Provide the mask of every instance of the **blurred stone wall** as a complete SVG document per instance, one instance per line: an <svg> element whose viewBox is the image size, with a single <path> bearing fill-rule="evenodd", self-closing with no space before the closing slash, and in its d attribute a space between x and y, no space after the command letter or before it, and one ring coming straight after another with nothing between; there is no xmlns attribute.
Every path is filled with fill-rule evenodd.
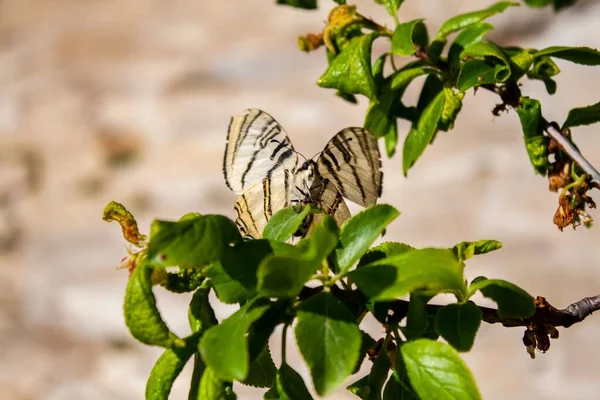
<svg viewBox="0 0 600 400"><path fill-rule="evenodd" d="M233 215L234 194L225 187L220 169L229 117L250 106L267 110L283 124L300 152L313 155L341 128L362 123L367 104L349 105L314 84L326 66L323 53L305 54L296 49L296 36L321 29L333 2L322 0L323 9L313 12L275 6L274 1L162 0L0 0L0 399L142 399L146 378L161 350L136 343L127 332L122 319L122 300L128 273L114 270L126 252L118 227L101 221L102 207L112 199L127 204L146 233L152 218L176 218L189 211ZM468 94L454 130L440 135L405 179L399 156L385 162L384 200L403 211L385 237L419 246L451 246L461 240L492 238L504 241L504 250L470 261L467 271L470 280L479 275L513 280L534 295L543 294L558 308L600 291L599 228L559 231L551 224L558 196L548 192L546 180L534 175L526 154L516 113L493 117L490 111L498 99L486 93ZM530 360L521 343L522 330L483 325L472 352L465 355L486 399L598 399L600 355L596 340L600 332L600 319L594 317L561 333L548 354ZM500 43L536 47L558 44L600 47L597 31L600 3L582 0L579 6L554 15L550 10L513 9L491 20L497 28L492 37ZM570 108L598 102L600 70L562 62L557 96L547 96L541 83L525 84L523 92L542 101L546 118L562 121ZM401 20L425 16L432 30L452 15L485 6L479 1L410 0L402 7ZM171 328L182 335L187 333L186 310L189 296L171 296L159 290L158 302ZM591 127L574 131L578 145L595 165L600 165L600 127ZM382 8L366 0L357 2L362 13L390 22ZM174 389L172 399L185 398L191 371L187 367ZM237 387L238 399L261 398L259 390ZM383 333L376 323L366 321L373 335ZM234 309L223 306L216 311L221 318ZM354 398L343 390L331 398ZM298 358L299 371L308 378L307 370Z"/></svg>

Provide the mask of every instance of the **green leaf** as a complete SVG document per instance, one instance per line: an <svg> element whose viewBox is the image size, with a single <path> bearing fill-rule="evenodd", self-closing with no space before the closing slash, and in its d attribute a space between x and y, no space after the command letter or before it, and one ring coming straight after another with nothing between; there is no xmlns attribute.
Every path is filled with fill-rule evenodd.
<svg viewBox="0 0 600 400"><path fill-rule="evenodd" d="M277 389L281 400L313 400L301 376L287 364L283 363L280 368L277 374Z"/></svg>
<svg viewBox="0 0 600 400"><path fill-rule="evenodd" d="M189 359L195 353L195 346L188 346L184 348L167 349L157 361L151 372L146 385L145 396L146 400L167 400L173 384L175 380L182 370Z"/></svg>
<svg viewBox="0 0 600 400"><path fill-rule="evenodd" d="M178 222L162 221L158 220L153 222L151 229L150 241L148 247L148 261L155 266L167 266L194 267L207 265L211 262L218 260L231 245L241 242L242 239L234 222L222 215L206 215L192 219L188 219Z"/></svg>
<svg viewBox="0 0 600 400"><path fill-rule="evenodd" d="M550 167L550 163L548 159L547 139L543 133L543 119L541 111L541 104L537 100L526 97L521 97L518 106L516 110L520 120L525 138L526 148L531 162L534 167L536 172L541 175L545 175L547 171Z"/></svg>
<svg viewBox="0 0 600 400"><path fill-rule="evenodd" d="M124 238L130 243L136 246L142 246L144 241L146 240L146 236L140 233L138 229L137 223L133 215L121 204L114 201L112 201L103 209L103 220L109 222L116 221L120 224Z"/></svg>
<svg viewBox="0 0 600 400"><path fill-rule="evenodd" d="M341 246L336 251L339 268L342 273L348 271L360 258L368 249L373 242L378 238L385 229L386 226L400 214L394 207L384 204L379 204L370 207L358 213L345 223L342 227L340 237L340 242Z"/></svg>
<svg viewBox="0 0 600 400"><path fill-rule="evenodd" d="M600 101L598 103L584 107L578 108L574 108L570 110L567 119L563 125L562 129L574 127L584 125L589 125L600 121Z"/></svg>
<svg viewBox="0 0 600 400"><path fill-rule="evenodd" d="M124 305L124 312L125 322L133 337L144 344L166 347L178 346L183 345L182 341L168 329L159 312L156 306L156 301L152 289L152 275L153 269L147 266L145 262L141 262L134 270L129 280L126 291Z"/></svg>
<svg viewBox="0 0 600 400"><path fill-rule="evenodd" d="M444 87L443 91L444 95L444 105L439 123L438 128L444 131L447 131L453 128L456 118L458 114L462 108L462 101L465 95L465 92L456 92L451 88Z"/></svg>
<svg viewBox="0 0 600 400"><path fill-rule="evenodd" d="M553 95L556 91L556 82L551 78L559 73L560 73L560 69L551 58L546 56L536 57L534 60L533 65L531 69L527 74L528 78L532 79L541 80L544 84L548 93Z"/></svg>
<svg viewBox="0 0 600 400"><path fill-rule="evenodd" d="M249 293L254 294L257 284L257 271L263 259L274 252L272 245L268 240L250 240L238 244L234 247L224 253L221 262L222 267L225 273L233 280L239 282ZM280 247L285 247L283 246L276 245Z"/></svg>
<svg viewBox="0 0 600 400"><path fill-rule="evenodd" d="M412 293L410 296L410 301L408 307L406 327L405 326L404 333L407 340L414 340L420 338L429 326L429 317L426 306L431 297Z"/></svg>
<svg viewBox="0 0 600 400"><path fill-rule="evenodd" d="M202 333L211 327L218 324L218 322L215 316L214 311L209 301L210 288L200 288L193 295L188 311L188 320L193 333L200 332Z"/></svg>
<svg viewBox="0 0 600 400"><path fill-rule="evenodd" d="M466 241L458 243L453 249L457 255L459 260L463 261L468 259L475 255L483 254L502 248L502 243L498 241L494 240L481 240L474 242L466 242Z"/></svg>
<svg viewBox="0 0 600 400"><path fill-rule="evenodd" d="M385 5L386 9L390 15L390 16L395 17L397 14L398 10L403 2L405 0L385 0Z"/></svg>
<svg viewBox="0 0 600 400"><path fill-rule="evenodd" d="M295 330L295 334L299 350L310 370L314 387L319 396L325 396L337 388L352 372L358 360L361 343L361 333L351 313L334 297L329 293L321 292L302 302L297 312L298 320Z"/></svg>
<svg viewBox="0 0 600 400"><path fill-rule="evenodd" d="M425 25L423 23L423 19L417 19L397 25L392 37L392 52L397 55L402 56L409 56L415 53L416 45L422 48L426 48L428 43L427 32Z"/></svg>
<svg viewBox="0 0 600 400"><path fill-rule="evenodd" d="M460 30L484 20L494 15L505 11L509 6L516 6L519 4L517 3L506 1L496 3L486 9L471 12L455 16L446 21L440 28L438 33L438 37L445 37L451 33Z"/></svg>
<svg viewBox="0 0 600 400"><path fill-rule="evenodd" d="M593 66L600 65L600 53L598 50L587 47L552 46L541 50L533 54L536 57L546 56L563 59L578 64Z"/></svg>
<svg viewBox="0 0 600 400"><path fill-rule="evenodd" d="M469 351L472 347L482 319L482 311L474 304L469 302L464 304L450 304L439 309L436 315L435 322L435 329L444 339L458 351Z"/></svg>
<svg viewBox="0 0 600 400"><path fill-rule="evenodd" d="M333 217L325 214L308 238L301 240L295 248L291 247L285 254L275 253L263 259L257 271L258 281L258 292L268 297L295 297L305 284L321 265L324 259L334 250L338 243L338 229Z"/></svg>
<svg viewBox="0 0 600 400"><path fill-rule="evenodd" d="M384 242L370 249L360 260L358 267L364 266L378 260L395 255L401 254L414 249L412 246L403 243L397 242Z"/></svg>
<svg viewBox="0 0 600 400"><path fill-rule="evenodd" d="M180 222L189 220L193 220L203 216L201 215L203 214L196 212L190 212L185 214L177 221Z"/></svg>
<svg viewBox="0 0 600 400"><path fill-rule="evenodd" d="M424 110L419 120L416 128L412 128L404 142L403 153L403 170L405 177L409 169L414 165L434 136L444 108L445 98L444 93L440 92Z"/></svg>
<svg viewBox="0 0 600 400"><path fill-rule="evenodd" d="M214 262L207 268L203 270L204 274L210 279L211 284L215 290L218 299L225 304L234 304L243 302L255 296L256 292L255 291L246 289L240 282L231 278L224 270L220 262Z"/></svg>
<svg viewBox="0 0 600 400"><path fill-rule="evenodd" d="M419 249L382 259L351 272L347 275L368 298L374 301L392 300L418 290L424 295L434 295L440 293L454 293L459 299L464 297L466 293L466 287L462 273L462 265L451 250L441 249Z"/></svg>
<svg viewBox="0 0 600 400"><path fill-rule="evenodd" d="M307 204L299 213L291 208L285 208L278 211L272 216L265 227L263 234L263 238L285 242L302 226L304 220L313 210L311 206Z"/></svg>
<svg viewBox="0 0 600 400"><path fill-rule="evenodd" d="M277 0L277 4L282 5L286 5L291 6L296 8L307 9L317 9L317 0Z"/></svg>
<svg viewBox="0 0 600 400"><path fill-rule="evenodd" d="M534 298L525 291L519 287L509 282L498 279L488 279L484 277L478 277L469 286L467 298L470 298L478 289L486 297L490 298L498 304L498 314L500 318L530 318L535 312Z"/></svg>
<svg viewBox="0 0 600 400"><path fill-rule="evenodd" d="M494 28L493 25L486 22L479 22L481 23L476 23L468 27L457 36L450 47L448 55L448 60L453 76L457 75L460 68L460 56L465 48L475 43L479 43L488 31Z"/></svg>
<svg viewBox="0 0 600 400"><path fill-rule="evenodd" d="M208 329L200 341L199 349L205 363L218 374L225 379L243 381L248 376L250 359L248 349L247 334L251 324L258 319L268 310L271 303L265 299L258 299L247 303L236 312L219 324Z"/></svg>
<svg viewBox="0 0 600 400"><path fill-rule="evenodd" d="M236 396L233 392L232 383L221 379L216 372L211 368L206 368L203 372L198 393L198 399L207 400L235 400Z"/></svg>
<svg viewBox="0 0 600 400"><path fill-rule="evenodd" d="M416 77L433 72L430 68L424 66L420 66L420 64L412 64L411 68L404 68L397 71L390 75L391 82L390 83L391 88L395 90L401 89L405 89L411 81L412 82Z"/></svg>
<svg viewBox="0 0 600 400"><path fill-rule="evenodd" d="M382 348L378 354L368 375L360 379L346 388L355 395L364 400L370 400L381 399L381 394L384 384L387 379L391 366L391 362L387 353L386 349Z"/></svg>
<svg viewBox="0 0 600 400"><path fill-rule="evenodd" d="M402 357L401 348L397 348L396 353L396 359L395 368L385 387L383 394L383 400L420 400L414 391L409 380L404 362Z"/></svg>
<svg viewBox="0 0 600 400"><path fill-rule="evenodd" d="M247 378L242 382L243 384L255 387L264 388L270 387L274 385L276 380L277 369L272 359L268 344L263 349L256 358L250 365L249 372Z"/></svg>
<svg viewBox="0 0 600 400"><path fill-rule="evenodd" d="M460 58L468 57L470 60L464 63L459 74L457 86L460 91L465 91L472 87L478 86L484 84L488 84L505 82L511 76L511 69L509 60L500 48L490 43L483 43L479 42L470 45L461 53Z"/></svg>
<svg viewBox="0 0 600 400"><path fill-rule="evenodd" d="M194 364L190 386L190 389L188 395L188 400L202 400L199 396L201 379L206 367L200 356L200 355L197 351L194 355Z"/></svg>
<svg viewBox="0 0 600 400"><path fill-rule="evenodd" d="M318 86L325 88L332 88L340 90L347 93L358 94L362 94L371 99L375 99L377 93L371 69L371 54L372 44L378 35L373 33L353 38L350 42L334 60L330 64L328 68L317 82Z"/></svg>
<svg viewBox="0 0 600 400"><path fill-rule="evenodd" d="M406 343L401 346L401 351L412 386L421 400L472 400L481 399L481 396L471 373L456 351L449 345L439 342L426 339L420 339L416 341Z"/></svg>

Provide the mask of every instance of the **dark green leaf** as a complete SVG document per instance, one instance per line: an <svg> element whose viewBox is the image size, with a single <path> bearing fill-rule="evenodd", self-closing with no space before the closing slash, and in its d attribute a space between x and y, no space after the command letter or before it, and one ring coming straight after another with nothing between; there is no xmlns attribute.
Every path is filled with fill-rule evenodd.
<svg viewBox="0 0 600 400"><path fill-rule="evenodd" d="M527 74L528 78L532 79L541 80L544 84L548 93L553 95L556 91L556 82L551 78L561 72L559 68L550 57L543 56L541 57L536 57L534 60L533 65L531 69Z"/></svg>
<svg viewBox="0 0 600 400"><path fill-rule="evenodd" d="M401 349L399 346L396 351L396 361L393 373L385 387L383 394L383 400L420 400L414 391L410 383L402 356Z"/></svg>
<svg viewBox="0 0 600 400"><path fill-rule="evenodd" d="M146 385L145 396L146 400L167 400L173 384L175 380L182 370L189 359L195 353L195 346L190 346L183 348L167 349L158 360L152 370Z"/></svg>
<svg viewBox="0 0 600 400"><path fill-rule="evenodd" d="M369 350L375 347L376 341L367 333L361 330L361 342L360 353L359 358L353 370L352 374L356 374L360 369L365 358L368 354Z"/></svg>
<svg viewBox="0 0 600 400"><path fill-rule="evenodd" d="M494 240L481 240L476 242L461 242L456 245L453 249L457 255L458 259L463 261L468 259L475 255L484 254L502 248L502 243L498 241Z"/></svg>
<svg viewBox="0 0 600 400"><path fill-rule="evenodd" d="M250 293L254 293L257 285L257 271L262 260L268 255L273 253L273 248L268 240L252 240L240 243L228 251L224 253L221 261L221 265L226 274L233 280L238 282ZM284 246L276 245L280 247L286 247Z"/></svg>
<svg viewBox="0 0 600 400"><path fill-rule="evenodd" d="M302 302L297 313L298 321L294 331L299 349L310 370L314 387L317 393L322 396L329 394L339 386L352 372L359 357L361 342L361 333L351 313L334 297L329 293L321 292Z"/></svg>
<svg viewBox="0 0 600 400"><path fill-rule="evenodd" d="M493 299L498 305L498 315L502 318L527 318L532 316L535 312L534 299L525 291L512 283L498 279L488 279L483 277L479 277L474 280L469 287L468 298L470 298L477 290L481 291L484 296Z"/></svg>
<svg viewBox="0 0 600 400"><path fill-rule="evenodd" d="M440 293L453 293L459 298L463 298L466 293L466 288L462 273L462 265L451 250L435 249L420 249L385 258L350 272L348 276L368 298L375 301L392 300L418 290L425 295L434 295Z"/></svg>
<svg viewBox="0 0 600 400"><path fill-rule="evenodd" d="M129 280L126 291L124 305L124 312L125 322L133 337L142 343L164 347L181 346L185 344L179 338L170 331L161 316L156 306L156 301L152 289L152 274L153 270L142 261L134 270Z"/></svg>
<svg viewBox="0 0 600 400"><path fill-rule="evenodd" d="M534 53L535 57L547 56L567 60L579 64L593 66L600 65L600 53L598 50L587 47L552 46Z"/></svg>
<svg viewBox="0 0 600 400"><path fill-rule="evenodd" d="M277 387L276 385L272 387L264 394L263 399L266 400L280 400L281 398L278 391Z"/></svg>
<svg viewBox="0 0 600 400"><path fill-rule="evenodd" d="M486 22L479 22L481 23L476 23L468 27L457 36L450 47L448 55L448 59L453 76L457 75L460 68L460 55L465 48L475 43L479 43L488 31L494 28L493 25Z"/></svg>
<svg viewBox="0 0 600 400"><path fill-rule="evenodd" d="M550 165L548 158L547 141L543 134L543 119L541 111L541 106L539 101L525 97L521 97L517 111L522 126L525 139L526 147L530 160L538 174L545 175Z"/></svg>
<svg viewBox="0 0 600 400"><path fill-rule="evenodd" d="M250 359L248 350L247 335L250 325L259 318L268 310L271 303L265 299L258 299L247 303L236 312L216 326L209 328L201 339L199 347L203 360L207 365L221 376L227 379L242 381L248 376Z"/></svg>
<svg viewBox="0 0 600 400"><path fill-rule="evenodd" d="M474 304L469 302L464 304L450 304L438 310L435 320L435 329L449 344L459 351L469 351L473 345L475 337L481 323L482 317L482 311Z"/></svg>
<svg viewBox="0 0 600 400"><path fill-rule="evenodd" d="M418 46L422 48L426 48L428 43L426 27L423 23L423 19L417 19L397 25L392 37L392 52L397 55L402 56L409 56L415 53L415 46Z"/></svg>
<svg viewBox="0 0 600 400"><path fill-rule="evenodd" d="M200 356L200 355L197 351L194 355L194 365L188 398L188 400L201 400L200 396L200 385L201 379L206 367Z"/></svg>
<svg viewBox="0 0 600 400"><path fill-rule="evenodd" d="M227 304L234 304L243 302L255 296L256 292L253 290L248 290L237 280L232 279L224 270L220 262L214 262L207 268L203 270L204 274L211 279L211 284L215 290L217 296L220 301Z"/></svg>
<svg viewBox="0 0 600 400"><path fill-rule="evenodd" d="M151 264L157 266L167 266L194 267L207 265L211 262L219 259L222 255L231 245L243 241L234 222L224 216L216 215L206 215L197 218L189 219L180 222L154 221L151 228L150 241L148 247L148 259Z"/></svg>
<svg viewBox="0 0 600 400"><path fill-rule="evenodd" d="M432 72L430 68L413 64L414 66L410 68L404 68L393 73L390 77L391 80L390 85L392 89L396 90L401 89L405 89L412 80L419 76Z"/></svg>
<svg viewBox="0 0 600 400"><path fill-rule="evenodd" d="M421 400L475 400L482 398L471 373L458 354L451 346L443 343L426 339L420 339L416 341L406 343L401 346L401 351L412 386Z"/></svg>
<svg viewBox="0 0 600 400"><path fill-rule="evenodd" d="M429 144L435 133L444 108L445 98L444 93L440 92L423 111L416 128L412 128L404 142L403 153L403 171L406 177L408 171L418 159L424 151L427 145Z"/></svg>
<svg viewBox="0 0 600 400"><path fill-rule="evenodd" d="M311 206L307 204L299 213L291 208L285 208L278 211L272 216L265 227L263 234L263 238L285 242L300 228L305 218L313 211Z"/></svg>
<svg viewBox="0 0 600 400"><path fill-rule="evenodd" d="M277 389L281 400L313 400L301 376L288 365L283 363L277 374Z"/></svg>
<svg viewBox="0 0 600 400"><path fill-rule="evenodd" d="M360 267L381 259L387 257L395 255L401 254L414 249L412 246L403 243L397 242L384 242L370 249L360 260L358 267Z"/></svg>
<svg viewBox="0 0 600 400"><path fill-rule="evenodd" d="M188 318L191 329L193 333L206 331L209 328L218 324L218 323L208 297L210 292L210 288L200 288L193 295L188 311Z"/></svg>
<svg viewBox="0 0 600 400"><path fill-rule="evenodd" d="M444 87L443 91L445 100L444 101L444 105L439 123L438 128L444 131L447 131L453 128L456 118L458 114L462 108L462 100L466 94L463 92L456 92L451 88Z"/></svg>
<svg viewBox="0 0 600 400"><path fill-rule="evenodd" d="M469 57L469 61L465 62L459 74L457 86L460 91L465 91L472 87L484 84L499 83L506 81L511 76L511 70L510 63L507 57L500 48L490 43L486 43L479 42L470 45L464 49L460 56L462 58Z"/></svg>
<svg viewBox="0 0 600 400"><path fill-rule="evenodd" d="M184 293L194 291L205 281L205 277L201 269L192 267L184 268L180 267L178 272L174 273L167 273L166 280L161 280L160 285L169 291L176 293Z"/></svg>
<svg viewBox="0 0 600 400"><path fill-rule="evenodd" d="M386 226L400 214L394 207L384 204L379 204L370 207L357 214L345 223L341 229L340 240L341 247L336 250L337 258L340 271L343 273L349 270L361 257L384 230Z"/></svg>
<svg viewBox="0 0 600 400"><path fill-rule="evenodd" d="M362 94L371 99L375 99L377 93L371 69L371 54L372 44L378 35L373 33L354 38L330 64L328 68L316 83L321 87L337 89L347 93L358 94Z"/></svg>
<svg viewBox="0 0 600 400"><path fill-rule="evenodd" d="M277 0L277 4L284 5L292 6L292 7L304 9L316 9L317 7L317 0Z"/></svg>
<svg viewBox="0 0 600 400"><path fill-rule="evenodd" d="M376 358L369 374L347 387L347 390L364 400L381 400L381 394L383 386L389 374L391 363L386 350L382 348Z"/></svg>
<svg viewBox="0 0 600 400"><path fill-rule="evenodd" d="M569 126L569 128L583 125L589 125L600 121L600 101L598 103L584 107L578 108L574 108L570 110L567 119L563 125L563 129Z"/></svg>
<svg viewBox="0 0 600 400"><path fill-rule="evenodd" d="M242 383L250 386L263 388L272 387L275 383L277 369L272 359L268 344L263 349L255 360L251 362L248 375L246 379Z"/></svg>
<svg viewBox="0 0 600 400"><path fill-rule="evenodd" d="M338 242L337 225L331 216L325 214L308 238L301 240L295 249L293 248L286 254L279 255L278 252L263 259L258 269L258 291L265 296L272 297L295 297L305 284L321 265L323 261L335 248Z"/></svg>
<svg viewBox="0 0 600 400"><path fill-rule="evenodd" d="M363 400L374 400L378 398L375 395L371 393L371 389L369 386L369 375L367 375L354 382L350 385L346 387L347 390L356 396Z"/></svg>
<svg viewBox="0 0 600 400"><path fill-rule="evenodd" d="M458 15L446 21L440 28L438 34L439 37L445 37L451 33L465 28L504 11L509 7L518 5L518 3L505 1L496 3L486 9Z"/></svg>
<svg viewBox="0 0 600 400"><path fill-rule="evenodd" d="M408 308L406 327L405 326L404 333L407 340L414 340L420 338L429 326L429 316L426 307L427 302L430 300L430 296L424 296L414 293L410 295L410 300Z"/></svg>
<svg viewBox="0 0 600 400"><path fill-rule="evenodd" d="M216 372L211 368L206 368L203 372L198 393L198 399L207 400L234 400L237 398L233 391L231 382L228 382L220 378Z"/></svg>
<svg viewBox="0 0 600 400"><path fill-rule="evenodd" d="M177 221L180 222L189 220L193 220L202 216L202 214L197 212L190 212L185 214Z"/></svg>

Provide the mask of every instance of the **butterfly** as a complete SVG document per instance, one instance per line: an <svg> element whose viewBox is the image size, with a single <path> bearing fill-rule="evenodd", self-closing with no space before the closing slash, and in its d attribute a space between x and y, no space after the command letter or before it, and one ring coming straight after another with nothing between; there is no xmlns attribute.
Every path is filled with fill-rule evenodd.
<svg viewBox="0 0 600 400"><path fill-rule="evenodd" d="M381 158L376 138L365 129L356 127L342 129L327 144L316 160L300 160L288 136L280 124L266 112L256 109L248 109L230 119L223 164L223 172L227 186L239 196L235 205L237 216L236 223L242 235L256 239L262 237L262 232L268 221L275 212L285 207L312 204L327 214L332 215L339 226L351 216L343 197L364 207L375 204L382 190ZM311 226L320 216L310 214L295 236L304 237Z"/></svg>

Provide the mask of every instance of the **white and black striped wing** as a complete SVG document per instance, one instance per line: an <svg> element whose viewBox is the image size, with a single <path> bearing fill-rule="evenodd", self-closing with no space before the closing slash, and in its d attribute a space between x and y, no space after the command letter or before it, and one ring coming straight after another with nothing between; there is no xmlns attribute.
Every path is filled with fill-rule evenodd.
<svg viewBox="0 0 600 400"><path fill-rule="evenodd" d="M362 128L345 128L338 133L330 140L317 160L317 171L322 178L330 181L335 185L343 197L364 207L375 204L377 199L381 196L382 184L381 158L376 138L370 133Z"/></svg>
<svg viewBox="0 0 600 400"><path fill-rule="evenodd" d="M242 194L247 189L285 170L293 172L297 169L298 157L286 133L278 122L266 112L256 109L248 109L231 119L228 131L223 167L224 176L228 187L237 194Z"/></svg>
<svg viewBox="0 0 600 400"><path fill-rule="evenodd" d="M239 197L235 205L235 210L237 214L236 223L243 237L244 236L250 236L257 239L262 237L262 233L268 221L275 212L290 205L290 200L293 180L291 171L287 170L282 170L249 187Z"/></svg>
<svg viewBox="0 0 600 400"><path fill-rule="evenodd" d="M318 207L326 214L333 216L339 227L352 216L341 194L333 183L328 180L324 180L319 188L318 199ZM316 214L318 220L320 214Z"/></svg>

